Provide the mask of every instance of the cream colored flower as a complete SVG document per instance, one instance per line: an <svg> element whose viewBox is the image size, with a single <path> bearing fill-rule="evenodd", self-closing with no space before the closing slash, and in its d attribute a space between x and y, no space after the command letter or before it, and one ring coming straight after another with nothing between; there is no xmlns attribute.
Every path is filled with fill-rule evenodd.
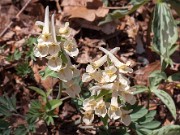
<svg viewBox="0 0 180 135"><path fill-rule="evenodd" d="M117 77L116 73L117 69L113 66L108 66L110 67L105 67L105 72L104 70L103 75L105 82L113 82Z"/></svg>
<svg viewBox="0 0 180 135"><path fill-rule="evenodd" d="M103 76L103 71L99 69L100 70L98 70L95 72L91 74L90 74L94 80L98 82L99 83L105 83L105 78Z"/></svg>
<svg viewBox="0 0 180 135"><path fill-rule="evenodd" d="M118 96L117 98L117 93L115 92L113 92L112 95L110 107L108 109L108 115L110 118L111 119L116 120L120 118L122 114L121 115L121 111L117 100Z"/></svg>
<svg viewBox="0 0 180 135"><path fill-rule="evenodd" d="M48 59L49 59L47 64L50 69L54 71L59 71L62 67L62 59L56 55L57 56L49 56Z"/></svg>
<svg viewBox="0 0 180 135"><path fill-rule="evenodd" d="M66 65L66 66L62 68L58 71L57 70L57 74L59 78L59 79L65 82L70 81L73 77L73 73L71 69Z"/></svg>
<svg viewBox="0 0 180 135"><path fill-rule="evenodd" d="M82 76L82 82L88 82L92 80L93 79L91 75L87 73L84 73Z"/></svg>
<svg viewBox="0 0 180 135"><path fill-rule="evenodd" d="M124 110L121 106L120 111L121 109L121 121L124 125L129 126L131 122L131 118L129 114L130 112L131 114L132 110Z"/></svg>
<svg viewBox="0 0 180 135"><path fill-rule="evenodd" d="M49 20L49 7L47 6L45 10L44 27L43 25L42 35L41 33L38 43L40 41L41 43L41 39L46 42L47 41L49 41L51 37L50 31L49 28L50 27Z"/></svg>
<svg viewBox="0 0 180 135"><path fill-rule="evenodd" d="M88 82L92 80L93 79L99 82L99 83L103 83L106 81L104 79L106 78L103 78L103 72L99 69L98 71L91 73L84 73L82 76L82 81L84 82Z"/></svg>
<svg viewBox="0 0 180 135"><path fill-rule="evenodd" d="M107 60L107 55L104 55L104 56L97 60L93 62L86 67L86 72L91 73L95 72L98 68L102 66ZM121 48L117 47L109 51L112 53L117 53L115 52L120 51L118 50Z"/></svg>
<svg viewBox="0 0 180 135"><path fill-rule="evenodd" d="M75 40L76 39L70 39L72 40L68 39L70 40L66 40L63 45L63 47L67 54L72 57L77 56L79 52L79 49L77 48L77 44Z"/></svg>
<svg viewBox="0 0 180 135"><path fill-rule="evenodd" d="M113 83L108 83L110 84L96 84L96 85L91 87L89 90L91 91L91 95L99 95L102 89L107 90L112 90L114 85Z"/></svg>
<svg viewBox="0 0 180 135"><path fill-rule="evenodd" d="M74 83L75 82L71 80L71 81L66 82L64 83L66 87L66 92L70 97L75 98L77 94L78 95L79 94L81 90L80 86Z"/></svg>
<svg viewBox="0 0 180 135"><path fill-rule="evenodd" d="M63 25L65 26L60 27L59 32L60 36L65 37L69 37L71 32L69 26L69 22L67 22Z"/></svg>
<svg viewBox="0 0 180 135"><path fill-rule="evenodd" d="M46 57L48 55L48 51L49 49L47 45L45 44L41 44L37 43L39 44L35 45L34 49L33 52L34 50L34 55L37 57Z"/></svg>
<svg viewBox="0 0 180 135"><path fill-rule="evenodd" d="M122 74L118 74L118 79L121 84L125 85L129 85L130 83L129 79L123 75Z"/></svg>
<svg viewBox="0 0 180 135"><path fill-rule="evenodd" d="M48 55L49 49L49 45L52 44L51 39L51 35L49 29L49 7L47 6L45 10L45 14L44 23L41 24L43 24L43 28L42 33L38 39L37 38L38 43L39 44L35 45L34 49L34 53L36 57L46 57Z"/></svg>
<svg viewBox="0 0 180 135"><path fill-rule="evenodd" d="M120 83L120 82L117 81L113 83L113 85L112 90L121 91L127 90L131 87L129 85L125 85Z"/></svg>
<svg viewBox="0 0 180 135"><path fill-rule="evenodd" d="M60 49L60 48L59 44L58 44L53 43L49 45L49 54L52 55L57 55L59 53Z"/></svg>
<svg viewBox="0 0 180 135"><path fill-rule="evenodd" d="M125 64L121 62L109 51L101 47L98 48L105 53L107 55L108 55L111 61L119 70L119 72L124 73L132 73L133 71L134 70L128 67L130 64L130 62L128 62Z"/></svg>
<svg viewBox="0 0 180 135"><path fill-rule="evenodd" d="M60 49L60 43L57 42L56 36L54 22L55 24L54 19L54 13L51 18L51 26L52 38L52 42L53 43L49 44L49 54L52 55L57 55L59 53Z"/></svg>
<svg viewBox="0 0 180 135"><path fill-rule="evenodd" d="M84 100L83 103L83 109L86 111L90 110L94 110L96 106L97 103L95 99L90 99L88 98Z"/></svg>
<svg viewBox="0 0 180 135"><path fill-rule="evenodd" d="M104 101L102 100L104 99L99 99L97 102L97 104L95 108L95 114L102 117L105 117L107 113L106 105Z"/></svg>
<svg viewBox="0 0 180 135"><path fill-rule="evenodd" d="M94 115L92 110L87 110L89 111L86 111L83 113L84 115L82 119L83 121L86 125L90 125L93 121L94 119Z"/></svg>

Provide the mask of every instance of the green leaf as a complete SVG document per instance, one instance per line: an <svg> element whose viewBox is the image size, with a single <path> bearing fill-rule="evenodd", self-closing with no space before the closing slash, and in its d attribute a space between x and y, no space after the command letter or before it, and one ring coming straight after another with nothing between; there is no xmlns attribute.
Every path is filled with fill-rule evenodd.
<svg viewBox="0 0 180 135"><path fill-rule="evenodd" d="M133 95L139 94L149 90L149 88L145 86L137 85L136 85L133 87L137 89L134 91L133 90Z"/></svg>
<svg viewBox="0 0 180 135"><path fill-rule="evenodd" d="M22 52L18 50L15 50L14 54L13 55L15 60L19 60L21 58L22 54Z"/></svg>
<svg viewBox="0 0 180 135"><path fill-rule="evenodd" d="M8 129L10 125L7 121L0 119L0 130L4 129Z"/></svg>
<svg viewBox="0 0 180 135"><path fill-rule="evenodd" d="M166 74L164 74L166 73L159 70L155 70L155 71L151 73L149 77L151 77L149 79L150 83L150 87L153 87L159 85L159 84L162 80L166 80L167 78Z"/></svg>
<svg viewBox="0 0 180 135"><path fill-rule="evenodd" d="M40 101L36 100L32 100L30 105L30 109L27 115L27 118L32 121L35 120L42 115L42 113L46 112L45 111Z"/></svg>
<svg viewBox="0 0 180 135"><path fill-rule="evenodd" d="M31 37L29 37L26 42L27 45L31 47L32 46L36 43L37 43L37 38Z"/></svg>
<svg viewBox="0 0 180 135"><path fill-rule="evenodd" d="M152 121L147 123L146 123L142 125L139 125L142 127L146 129L154 129L158 128L161 124L160 122L156 121Z"/></svg>
<svg viewBox="0 0 180 135"><path fill-rule="evenodd" d="M173 45L172 46L169 51L169 55L171 55L177 50L179 46L175 44Z"/></svg>
<svg viewBox="0 0 180 135"><path fill-rule="evenodd" d="M102 121L105 127L107 127L108 130L108 118L109 118L107 114L104 118L102 117L101 116L101 121Z"/></svg>
<svg viewBox="0 0 180 135"><path fill-rule="evenodd" d="M30 67L28 62L24 62L26 63L22 63L16 66L18 67L15 68L17 72L17 74L23 77L27 76L28 74L32 73L32 69Z"/></svg>
<svg viewBox="0 0 180 135"><path fill-rule="evenodd" d="M145 135L153 133L151 132L153 131L148 129L142 128L138 128L136 131L138 135Z"/></svg>
<svg viewBox="0 0 180 135"><path fill-rule="evenodd" d="M180 135L180 126L178 125L168 125L166 126L165 126L159 129L155 130L150 134L147 135Z"/></svg>
<svg viewBox="0 0 180 135"><path fill-rule="evenodd" d="M154 33L153 42L153 47L156 52L159 52L161 57L161 64L162 64L164 60L167 64L166 66L169 64L170 60L169 61L171 53L172 55L172 50L170 53L170 51L172 47L176 42L178 38L178 35L177 26L171 13L171 11L167 4L163 2L156 4L155 8L154 9L152 25L152 32Z"/></svg>
<svg viewBox="0 0 180 135"><path fill-rule="evenodd" d="M27 135L28 132L26 127L24 125L20 125L19 127L15 129L14 134L17 135Z"/></svg>
<svg viewBox="0 0 180 135"><path fill-rule="evenodd" d="M52 116L47 116L45 119L45 120L47 123L47 125L51 125L50 124L54 125L54 121Z"/></svg>
<svg viewBox="0 0 180 135"><path fill-rule="evenodd" d="M58 107L62 104L62 100L57 99L53 99L53 100L48 101L46 105L46 112L52 111L53 110Z"/></svg>
<svg viewBox="0 0 180 135"><path fill-rule="evenodd" d="M137 120L137 122L141 125L152 121L153 120L155 115L156 115L156 111L154 110L149 112L147 113L149 114L147 114L143 117Z"/></svg>
<svg viewBox="0 0 180 135"><path fill-rule="evenodd" d="M160 98L162 102L166 105L169 110L174 118L175 120L176 118L176 108L173 100L169 94L162 90L157 89L154 89L150 91L153 92L156 96Z"/></svg>
<svg viewBox="0 0 180 135"><path fill-rule="evenodd" d="M168 81L171 82L176 81L180 81L180 72L178 73L176 73L168 77Z"/></svg>
<svg viewBox="0 0 180 135"><path fill-rule="evenodd" d="M41 76L44 81L47 77L59 78L58 77L57 73L53 71L47 67L46 68L44 71L40 71L39 73Z"/></svg>
<svg viewBox="0 0 180 135"><path fill-rule="evenodd" d="M110 13L105 17L103 21L99 22L98 26L99 25L101 25L114 21L114 20L123 18L124 16L132 13L136 10L141 6L147 3L148 2L150 1L148 0L133 0L128 4L131 4L133 6L130 10L126 9L122 10L115 10L111 13Z"/></svg>
<svg viewBox="0 0 180 135"><path fill-rule="evenodd" d="M133 111L130 115L130 116L132 120L133 121L143 117L144 116L148 113L148 111L145 107L141 106L136 106L136 108L133 108Z"/></svg>
<svg viewBox="0 0 180 135"><path fill-rule="evenodd" d="M37 93L44 97L47 97L45 92L41 89L33 86L28 87L32 90L33 90Z"/></svg>

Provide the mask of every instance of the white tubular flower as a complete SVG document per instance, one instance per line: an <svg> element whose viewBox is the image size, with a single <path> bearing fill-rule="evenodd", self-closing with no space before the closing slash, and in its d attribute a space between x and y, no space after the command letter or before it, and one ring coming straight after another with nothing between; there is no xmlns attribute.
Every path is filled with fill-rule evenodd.
<svg viewBox="0 0 180 135"><path fill-rule="evenodd" d="M86 125L90 125L93 121L94 119L94 115L92 110L87 110L89 111L86 111L83 113L84 115L82 119L83 121Z"/></svg>
<svg viewBox="0 0 180 135"><path fill-rule="evenodd" d="M131 87L129 85L125 85L120 83L121 82L114 82L113 84L113 88L111 89L118 91L124 91L129 89Z"/></svg>
<svg viewBox="0 0 180 135"><path fill-rule="evenodd" d="M131 122L131 118L129 114L130 112L131 114L132 110L128 110L128 111L123 109L122 107L120 108L121 112L121 121L124 125L129 126Z"/></svg>
<svg viewBox="0 0 180 135"><path fill-rule="evenodd" d="M102 117L106 117L105 116L107 113L106 105L104 101L102 100L104 99L101 99L97 101L97 104L95 108L95 114Z"/></svg>
<svg viewBox="0 0 180 135"><path fill-rule="evenodd" d="M46 57L48 54L48 50L49 50L47 45L45 44L41 44L37 43L39 44L35 45L34 49L33 52L34 50L34 55L37 57Z"/></svg>
<svg viewBox="0 0 180 135"><path fill-rule="evenodd" d="M65 82L70 81L73 77L73 73L71 69L66 65L66 66L62 68L58 71L57 72L59 79Z"/></svg>
<svg viewBox="0 0 180 135"><path fill-rule="evenodd" d="M42 32L42 35L39 37L42 38L43 41L48 41L49 40L51 35L50 33L49 26L50 28L49 21L49 7L47 6L45 10L45 13L44 24Z"/></svg>
<svg viewBox="0 0 180 135"><path fill-rule="evenodd" d="M86 67L86 72L91 73L95 72L98 68L102 66L107 60L107 55L104 55L104 56L97 60L93 62ZM118 47L117 47L109 51L112 53L115 53L121 49Z"/></svg>
<svg viewBox="0 0 180 135"><path fill-rule="evenodd" d="M50 69L54 71L59 71L62 67L62 59L56 55L47 57L49 59L47 64Z"/></svg>
<svg viewBox="0 0 180 135"><path fill-rule="evenodd" d="M63 25L65 26L60 27L59 32L60 36L65 37L69 37L71 32L70 33L69 22L67 22Z"/></svg>
<svg viewBox="0 0 180 135"><path fill-rule="evenodd" d="M106 78L103 78L103 72L100 70L97 71L93 73L84 73L82 76L82 81L84 82L88 82L92 80L93 79L99 82L99 83L103 83L106 81L104 79Z"/></svg>
<svg viewBox="0 0 180 135"><path fill-rule="evenodd" d="M95 95L99 95L100 93L101 87L97 85L96 86L92 86L89 90L90 90L92 96Z"/></svg>
<svg viewBox="0 0 180 135"><path fill-rule="evenodd" d="M130 83L129 79L123 75L122 74L118 74L118 79L121 84L125 85L129 85Z"/></svg>
<svg viewBox="0 0 180 135"><path fill-rule="evenodd" d="M75 82L71 80L71 81L66 82L64 83L66 87L66 92L70 97L75 98L77 94L78 95L79 94L81 90L80 86L74 83Z"/></svg>
<svg viewBox="0 0 180 135"><path fill-rule="evenodd" d="M99 69L99 70L94 73L90 74L94 80L95 80L100 83L105 83L105 77L104 79L102 70Z"/></svg>
<svg viewBox="0 0 180 135"><path fill-rule="evenodd" d="M96 106L97 102L93 99L88 99L90 98L86 99L85 99L83 103L83 109L86 111L90 110L94 110Z"/></svg>
<svg viewBox="0 0 180 135"><path fill-rule="evenodd" d="M136 98L135 97L131 92L127 91L119 91L119 95L123 97L124 101L125 101L130 104L133 105L136 103Z"/></svg>
<svg viewBox="0 0 180 135"><path fill-rule="evenodd" d="M116 73L117 69L113 66L108 66L110 67L105 67L105 71L103 73L104 75L103 76L105 81L108 82L113 82L117 77Z"/></svg>
<svg viewBox="0 0 180 135"><path fill-rule="evenodd" d="M57 42L56 36L54 22L55 24L54 19L54 13L51 18L51 25L52 39L52 44L49 44L49 53L50 55L54 55L58 54L58 53L60 50L60 43Z"/></svg>
<svg viewBox="0 0 180 135"><path fill-rule="evenodd" d="M121 113L120 107L119 107L117 99L118 97L117 98L117 94L118 93L114 92L112 94L111 102L110 106L108 110L108 115L110 118L111 119L116 120L120 118L122 114Z"/></svg>
<svg viewBox="0 0 180 135"><path fill-rule="evenodd" d="M126 64L125 64L121 62L109 51L101 47L98 48L105 53L107 55L108 55L111 61L119 70L119 72L124 73L132 73L133 71L134 70L128 67L130 64L128 61Z"/></svg>
<svg viewBox="0 0 180 135"><path fill-rule="evenodd" d="M63 47L67 54L71 57L77 56L79 52L79 49L77 48L77 44L75 40L76 39L70 39L72 40L68 40L64 42Z"/></svg>
<svg viewBox="0 0 180 135"><path fill-rule="evenodd" d="M92 80L93 79L92 76L87 73L84 73L82 76L82 82L88 82Z"/></svg>

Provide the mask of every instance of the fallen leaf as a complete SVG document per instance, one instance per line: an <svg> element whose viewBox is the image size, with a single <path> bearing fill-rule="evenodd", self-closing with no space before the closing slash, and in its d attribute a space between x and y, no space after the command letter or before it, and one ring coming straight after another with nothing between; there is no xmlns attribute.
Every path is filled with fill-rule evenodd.
<svg viewBox="0 0 180 135"><path fill-rule="evenodd" d="M135 74L135 83L139 85L148 85L148 78L151 73L156 70L159 70L161 66L160 65L160 61L156 61L152 63L151 63L143 68L140 69L136 71L135 72L136 76Z"/></svg>
<svg viewBox="0 0 180 135"><path fill-rule="evenodd" d="M40 70L44 70L45 68L45 66L40 66L37 64L32 64L32 69L34 73L34 77L37 83L42 85L46 90L48 90L52 89L54 85L58 82L58 79L54 78L48 77L44 80L42 80L40 75L39 72Z"/></svg>
<svg viewBox="0 0 180 135"><path fill-rule="evenodd" d="M63 11L63 15L66 16L70 16L70 18L81 18L92 22L93 21L98 17L105 17L105 16L109 11L109 9L103 7L103 2L99 0L75 0L77 1L72 0L66 1L68 0L63 0L61 6L65 7L64 8Z"/></svg>

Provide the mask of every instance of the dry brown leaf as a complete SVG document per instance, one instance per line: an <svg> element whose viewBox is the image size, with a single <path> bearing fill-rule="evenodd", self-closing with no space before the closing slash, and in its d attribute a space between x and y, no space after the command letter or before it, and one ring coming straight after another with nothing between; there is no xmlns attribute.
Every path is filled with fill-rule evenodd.
<svg viewBox="0 0 180 135"><path fill-rule="evenodd" d="M45 66L40 66L37 64L33 64L32 67L32 69L34 73L34 77L37 83L42 85L46 90L48 90L52 89L54 85L58 82L58 79L53 78L49 77L48 77L44 80L42 80L40 75L39 72L40 70L44 70L45 68Z"/></svg>
<svg viewBox="0 0 180 135"><path fill-rule="evenodd" d="M61 6L83 6L84 5L85 7L88 0L62 0Z"/></svg>
<svg viewBox="0 0 180 135"><path fill-rule="evenodd" d="M98 17L104 17L109 11L109 9L102 8L96 9L98 10L94 9L88 9L85 7L76 7L66 6L68 7L64 7L64 11L63 11L65 15L68 15L66 16L70 15L70 18L81 18L89 21L93 21L96 19L96 15Z"/></svg>
<svg viewBox="0 0 180 135"><path fill-rule="evenodd" d="M64 16L70 16L70 18L81 18L89 21L93 21L97 18L95 17L104 17L109 11L109 9L103 8L103 2L99 0L75 0L77 1L73 0L67 1L68 0L63 0L61 6L65 7L64 8L63 12Z"/></svg>
<svg viewBox="0 0 180 135"><path fill-rule="evenodd" d="M160 62L158 61L151 63L145 67L140 69L136 71L135 72L136 76L135 77L136 84L141 85L147 85L148 83L148 77L153 71L158 70L159 70L161 66L160 67Z"/></svg>

